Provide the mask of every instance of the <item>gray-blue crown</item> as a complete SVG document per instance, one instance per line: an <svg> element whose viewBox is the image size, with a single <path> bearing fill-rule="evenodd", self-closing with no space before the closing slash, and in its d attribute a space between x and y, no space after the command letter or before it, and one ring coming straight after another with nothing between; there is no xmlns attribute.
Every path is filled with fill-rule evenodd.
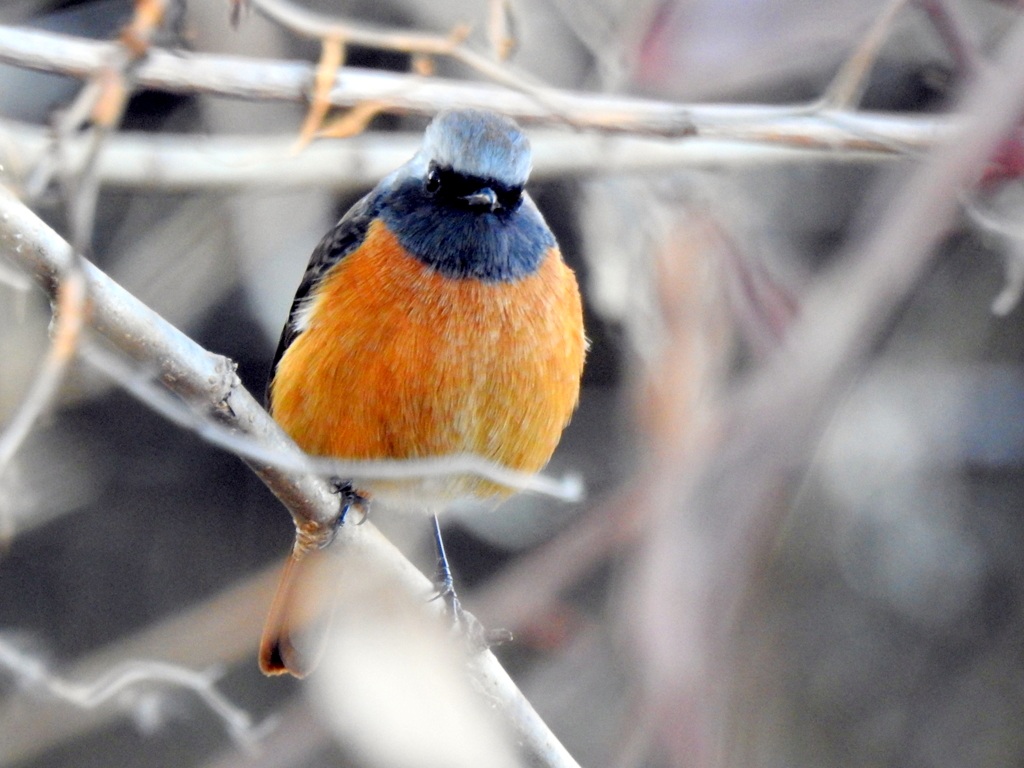
<svg viewBox="0 0 1024 768"><path fill-rule="evenodd" d="M466 110L441 112L427 127L422 151L426 158L462 174L495 180L509 187L521 187L526 183L531 167L531 151L528 139L511 119L484 110Z"/></svg>

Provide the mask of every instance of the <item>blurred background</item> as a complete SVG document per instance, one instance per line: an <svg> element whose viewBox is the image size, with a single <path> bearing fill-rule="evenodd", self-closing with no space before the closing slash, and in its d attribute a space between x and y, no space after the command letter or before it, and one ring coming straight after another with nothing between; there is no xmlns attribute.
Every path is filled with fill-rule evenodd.
<svg viewBox="0 0 1024 768"><path fill-rule="evenodd" d="M1024 379L1021 312L1005 288L1020 262L1021 189L1013 180L986 188L978 203L1001 228L962 216L831 420L811 467L792 484L764 562L736 566L754 573L730 640L721 729L725 764L760 766L1019 766L1024 764L1024 465ZM588 501L573 506L523 494L491 514L453 514L443 528L460 595L487 625L511 627L518 639L495 650L528 698L582 766L594 768L684 764L665 732L688 727L686 713L653 711L646 652L651 624L636 620L636 604L658 598L640 593L646 469L662 445L699 420L701 404L769 355L799 312L802 291L868 229L916 160L910 157L854 162L839 153L751 163L717 163L610 176L595 163L568 176L540 172L529 188L582 282L591 344L579 410L547 472L583 474ZM0 766L434 765L429 756L394 758L368 753L343 729L318 683L262 677L254 654L276 568L291 546L294 529L285 510L241 461L167 422L83 364L74 366L59 398L0 477L0 511L8 538L0 557L0 640L64 676L88 678L127 658L169 659L198 670L220 665L219 691L267 728L259 754L240 751L221 723L194 695L157 686L134 688L111 705L85 712L55 700L0 668ZM682 101L788 104L817 99L884 6L844 0L512 0L513 66L553 87ZM203 346L237 361L243 384L261 394L281 326L310 252L325 230L368 189L340 177L336 184L292 189L103 187L90 257L109 275ZM952 17L968 49L987 57L1017 18L1015 3L988 0L909 3L896 17L868 83L861 108L910 114L943 112L964 82L966 57L942 28ZM303 106L143 91L132 96L121 130L165 134L295 136L303 120ZM199 51L315 61L320 49L249 10L232 29L227 0L174 3L159 44ZM0 425L22 400L46 347L50 310L44 297L0 258ZM16 126L46 126L81 86L76 79L2 66L0 72L0 164L15 189L26 177ZM484 48L493 4L482 0L305 0L306 7L351 20L445 34L460 22L474 25L468 44ZM129 0L6 0L0 23L111 40L133 12ZM586 563L538 612L511 611L519 578L560 558ZM428 573L427 524L380 514L373 520ZM409 55L350 47L346 65L406 72ZM383 114L368 131L404 139L426 127L424 116ZM578 554L573 532L598 518L621 532ZM66 236L66 216L56 195L43 195L32 208ZM477 78L461 65L439 60L440 77Z"/></svg>

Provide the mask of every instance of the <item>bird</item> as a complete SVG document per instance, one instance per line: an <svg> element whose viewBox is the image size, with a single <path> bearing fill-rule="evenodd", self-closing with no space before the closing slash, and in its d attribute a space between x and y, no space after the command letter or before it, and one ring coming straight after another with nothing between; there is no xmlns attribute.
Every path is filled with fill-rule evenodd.
<svg viewBox="0 0 1024 768"><path fill-rule="evenodd" d="M275 355L267 393L268 410L285 431L307 454L353 460L411 459L473 454L519 472L534 473L545 467L577 406L587 346L579 286L541 212L524 189L533 161L528 137L512 119L485 110L462 109L440 112L427 126L420 151L351 207L315 248L296 294ZM470 498L498 503L515 491L494 481L467 474L431 479L337 482L343 505L364 507L370 502L433 513L438 555L444 559L436 513L454 501ZM303 676L316 664L292 642L300 621L295 591L303 561L297 546L286 564L261 639L260 665L264 673Z"/></svg>

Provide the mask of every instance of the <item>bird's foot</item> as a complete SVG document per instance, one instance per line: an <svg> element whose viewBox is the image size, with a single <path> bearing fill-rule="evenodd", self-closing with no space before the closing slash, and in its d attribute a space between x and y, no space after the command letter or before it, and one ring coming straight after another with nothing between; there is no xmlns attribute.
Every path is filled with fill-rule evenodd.
<svg viewBox="0 0 1024 768"><path fill-rule="evenodd" d="M437 593L431 600L444 600L445 612L451 621L452 628L464 637L471 652L479 653L513 640L513 635L509 630L503 629L488 630L473 614L463 608L454 588L450 571L447 567L447 562L439 563L434 585Z"/></svg>
<svg viewBox="0 0 1024 768"><path fill-rule="evenodd" d="M359 509L360 517L353 523L360 526L369 518L369 507L370 499L357 491L350 482L337 477L333 477L329 480L332 492L339 496L339 513L336 525L341 526L348 522L349 513L352 508Z"/></svg>
<svg viewBox="0 0 1024 768"><path fill-rule="evenodd" d="M455 590L451 571L445 551L437 517L435 514L433 520L434 541L437 565L433 581L437 593L433 599L440 599L444 601L446 611L452 622L452 626L464 636L471 652L478 653L512 640L512 632L503 629L488 630L470 613L463 608Z"/></svg>

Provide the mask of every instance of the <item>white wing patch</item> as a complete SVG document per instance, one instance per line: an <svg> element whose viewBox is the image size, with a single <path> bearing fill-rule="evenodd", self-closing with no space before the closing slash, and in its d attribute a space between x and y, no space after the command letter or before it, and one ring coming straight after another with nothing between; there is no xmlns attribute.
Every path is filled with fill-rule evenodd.
<svg viewBox="0 0 1024 768"><path fill-rule="evenodd" d="M319 296L316 292L305 298L294 312L292 318L292 329L296 335L303 333L308 330L318 302Z"/></svg>

